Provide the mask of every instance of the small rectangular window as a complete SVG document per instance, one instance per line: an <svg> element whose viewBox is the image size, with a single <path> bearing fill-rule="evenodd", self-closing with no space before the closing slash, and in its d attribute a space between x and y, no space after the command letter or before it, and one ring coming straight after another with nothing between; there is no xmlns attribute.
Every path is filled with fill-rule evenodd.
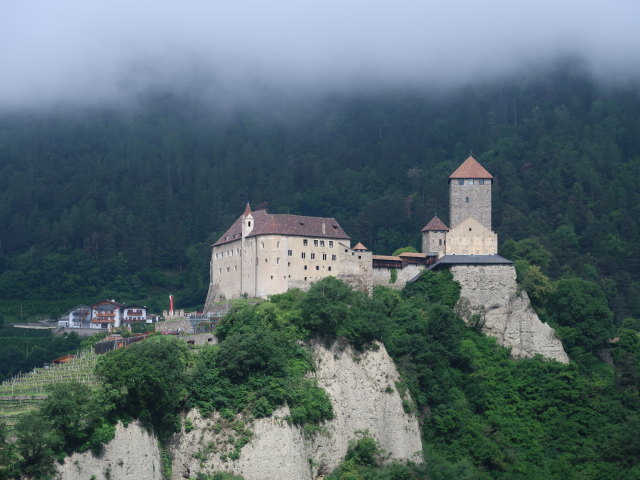
<svg viewBox="0 0 640 480"><path fill-rule="evenodd" d="M303 239L303 246L308 246L308 239Z"/></svg>
<svg viewBox="0 0 640 480"><path fill-rule="evenodd" d="M316 270L319 270L319 266L316 266Z"/></svg>
<svg viewBox="0 0 640 480"><path fill-rule="evenodd" d="M472 179L467 179L467 183L468 185L472 185L474 184L474 180Z"/></svg>
<svg viewBox="0 0 640 480"><path fill-rule="evenodd" d="M329 247L332 248L333 248L333 241L329 241L328 244Z"/></svg>
<svg viewBox="0 0 640 480"><path fill-rule="evenodd" d="M458 179L458 184L460 185L464 185L464 179Z"/></svg>
<svg viewBox="0 0 640 480"><path fill-rule="evenodd" d="M315 259L315 253L311 253L311 257L309 258L314 259Z"/></svg>
<svg viewBox="0 0 640 480"><path fill-rule="evenodd" d="M314 240L314 246L317 247L318 245L318 240Z"/></svg>
<svg viewBox="0 0 640 480"><path fill-rule="evenodd" d="M327 260L327 254L322 254L322 258L323 260Z"/></svg>
<svg viewBox="0 0 640 480"><path fill-rule="evenodd" d="M332 261L336 261L337 257L336 255L332 255Z"/></svg>
<svg viewBox="0 0 640 480"><path fill-rule="evenodd" d="M484 179L479 179L478 181L479 185L484 185Z"/></svg>
<svg viewBox="0 0 640 480"><path fill-rule="evenodd" d="M292 250L288 250L288 256L292 256L293 255Z"/></svg>
<svg viewBox="0 0 640 480"><path fill-rule="evenodd" d="M304 258L302 259L306 258L306 253L304 252L301 253L301 258Z"/></svg>
<svg viewBox="0 0 640 480"><path fill-rule="evenodd" d="M323 247L325 246L325 242L324 240L320 240L320 246Z"/></svg>

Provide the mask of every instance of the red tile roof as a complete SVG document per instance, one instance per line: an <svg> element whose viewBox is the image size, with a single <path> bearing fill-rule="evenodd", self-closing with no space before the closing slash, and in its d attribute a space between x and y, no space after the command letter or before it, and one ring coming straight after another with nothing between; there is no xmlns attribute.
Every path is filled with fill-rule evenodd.
<svg viewBox="0 0 640 480"><path fill-rule="evenodd" d="M360 242L352 249L357 251L360 250L365 251L368 249Z"/></svg>
<svg viewBox="0 0 640 480"><path fill-rule="evenodd" d="M351 239L334 218L314 217L302 216L286 214L270 214L265 210L259 210L251 212L254 220L254 226L251 232L247 237L262 235L274 234L300 236L323 238L346 239ZM215 246L231 242L242 238L242 221L243 215L237 219L234 223L212 246Z"/></svg>
<svg viewBox="0 0 640 480"><path fill-rule="evenodd" d="M471 156L470 156L451 174L449 178L452 179L470 178L479 179L492 179L493 177L480 163Z"/></svg>
<svg viewBox="0 0 640 480"><path fill-rule="evenodd" d="M421 232L430 231L449 231L449 229L439 217L435 216L422 228Z"/></svg>
<svg viewBox="0 0 640 480"><path fill-rule="evenodd" d="M372 259L375 260L394 261L401 262L402 260L399 256L395 256L377 255L372 255Z"/></svg>
<svg viewBox="0 0 640 480"><path fill-rule="evenodd" d="M400 257L417 258L426 258L427 256L427 254L425 253L411 252L404 252L399 255Z"/></svg>
<svg viewBox="0 0 640 480"><path fill-rule="evenodd" d="M250 214L251 214L251 210L249 202L247 202L243 216L245 216L245 217Z"/></svg>

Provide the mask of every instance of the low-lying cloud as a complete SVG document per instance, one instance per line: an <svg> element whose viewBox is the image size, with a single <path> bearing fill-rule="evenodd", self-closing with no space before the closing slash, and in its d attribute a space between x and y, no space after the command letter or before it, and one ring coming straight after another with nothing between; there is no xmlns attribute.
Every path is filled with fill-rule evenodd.
<svg viewBox="0 0 640 480"><path fill-rule="evenodd" d="M214 96L239 96L262 87L313 92L339 91L396 86L447 87L478 80L489 80L524 67L537 68L560 55L579 55L599 77L614 82L637 77L640 72L640 3L633 1L557 1L517 2L512 0L462 1L288 0L269 2L252 0L229 2L207 1L157 1L4 0L0 7L0 108L46 106L60 103L92 104L125 100L148 88L183 88L207 84Z"/></svg>

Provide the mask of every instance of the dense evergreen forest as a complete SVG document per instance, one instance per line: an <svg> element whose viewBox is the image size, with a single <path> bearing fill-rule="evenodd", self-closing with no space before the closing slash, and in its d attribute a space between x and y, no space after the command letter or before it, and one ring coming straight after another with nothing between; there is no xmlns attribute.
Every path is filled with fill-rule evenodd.
<svg viewBox="0 0 640 480"><path fill-rule="evenodd" d="M441 94L404 90L355 95L333 95L297 102L273 95L260 105L224 109L194 91L187 95L151 93L126 111L109 109L61 109L54 112L6 113L0 117L0 313L9 321L37 314L56 316L78 303L107 297L126 302L146 302L154 309L162 309L169 290L176 294L179 307L199 306L204 302L208 280L209 245L242 213L246 201L276 213L335 216L353 239L382 255L402 246L419 246L419 230L435 213L448 221L447 177L471 152L495 176L493 221L501 243L535 238L551 254L543 269L553 279L575 275L600 284L618 323L627 317L640 318L640 98L634 88L600 86L578 66L566 64L545 72L526 74Z"/></svg>

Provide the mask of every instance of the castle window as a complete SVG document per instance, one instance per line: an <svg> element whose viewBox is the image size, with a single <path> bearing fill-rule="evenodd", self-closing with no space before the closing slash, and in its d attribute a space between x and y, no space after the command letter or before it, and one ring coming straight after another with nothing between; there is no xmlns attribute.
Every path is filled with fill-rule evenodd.
<svg viewBox="0 0 640 480"><path fill-rule="evenodd" d="M304 268L304 270L307 270L307 265L305 265Z"/></svg>
<svg viewBox="0 0 640 480"><path fill-rule="evenodd" d="M316 270L319 270L319 266L316 266Z"/></svg>
<svg viewBox="0 0 640 480"><path fill-rule="evenodd" d="M234 266L234 271L237 271L237 266L238 265Z"/></svg>
<svg viewBox="0 0 640 480"><path fill-rule="evenodd" d="M280 241L278 241L277 244L277 248L281 247L280 246Z"/></svg>
<svg viewBox="0 0 640 480"><path fill-rule="evenodd" d="M248 227L251 227L251 221L248 221Z"/></svg>
<svg viewBox="0 0 640 480"><path fill-rule="evenodd" d="M328 271L331 271L332 269L332 268L330 265L328 268Z"/></svg>
<svg viewBox="0 0 640 480"><path fill-rule="evenodd" d="M325 242L322 240L320 240L320 246L323 247L325 246Z"/></svg>
<svg viewBox="0 0 640 480"><path fill-rule="evenodd" d="M442 243L442 239L439 239L439 245L442 245L443 241Z"/></svg>
<svg viewBox="0 0 640 480"><path fill-rule="evenodd" d="M264 248L264 242L261 242L261 248Z"/></svg>
<svg viewBox="0 0 640 480"><path fill-rule="evenodd" d="M465 197L465 202L468 203L469 203L469 197Z"/></svg>
<svg viewBox="0 0 640 480"><path fill-rule="evenodd" d="M289 268L291 266L291 262L288 262L287 266L288 265Z"/></svg>
<svg viewBox="0 0 640 480"><path fill-rule="evenodd" d="M472 231L472 228L470 226L469 231Z"/></svg>
<svg viewBox="0 0 640 480"><path fill-rule="evenodd" d="M271 278L272 281L273 279L273 275L269 278Z"/></svg>
<svg viewBox="0 0 640 480"><path fill-rule="evenodd" d="M358 255L358 259L361 259L361 257L362 256Z"/></svg>
<svg viewBox="0 0 640 480"><path fill-rule="evenodd" d="M292 256L293 255L292 250L288 250L288 256Z"/></svg>
<svg viewBox="0 0 640 480"><path fill-rule="evenodd" d="M479 185L484 185L484 179L479 179L478 181Z"/></svg>
<svg viewBox="0 0 640 480"><path fill-rule="evenodd" d="M314 240L314 246L317 247L318 245L318 240Z"/></svg>
<svg viewBox="0 0 640 480"><path fill-rule="evenodd" d="M304 281L307 281L307 277L304 277Z"/></svg>
<svg viewBox="0 0 640 480"><path fill-rule="evenodd" d="M280 260L279 256L276 260L276 264L279 264Z"/></svg>
<svg viewBox="0 0 640 480"><path fill-rule="evenodd" d="M304 258L302 259L306 258L306 253L304 252L301 253L301 258Z"/></svg>
<svg viewBox="0 0 640 480"><path fill-rule="evenodd" d="M308 244L308 239L303 239L303 246L307 246Z"/></svg>
<svg viewBox="0 0 640 480"><path fill-rule="evenodd" d="M327 260L327 254L322 254L322 258L323 260Z"/></svg>
<svg viewBox="0 0 640 480"><path fill-rule="evenodd" d="M460 185L464 185L464 179L458 179L458 184Z"/></svg>
<svg viewBox="0 0 640 480"><path fill-rule="evenodd" d="M226 270L228 273L230 271L230 267L227 267Z"/></svg>
<svg viewBox="0 0 640 480"><path fill-rule="evenodd" d="M337 257L336 255L332 255L332 261L336 261Z"/></svg>
<svg viewBox="0 0 640 480"><path fill-rule="evenodd" d="M472 179L467 179L467 183L468 185L472 185L474 184L474 180Z"/></svg>
<svg viewBox="0 0 640 480"><path fill-rule="evenodd" d="M309 258L314 259L315 259L315 253L311 253L311 257Z"/></svg>
<svg viewBox="0 0 640 480"><path fill-rule="evenodd" d="M268 259L266 257L265 259L265 263L268 263Z"/></svg>
<svg viewBox="0 0 640 480"><path fill-rule="evenodd" d="M328 244L329 247L332 248L333 248L333 241L329 241Z"/></svg>

